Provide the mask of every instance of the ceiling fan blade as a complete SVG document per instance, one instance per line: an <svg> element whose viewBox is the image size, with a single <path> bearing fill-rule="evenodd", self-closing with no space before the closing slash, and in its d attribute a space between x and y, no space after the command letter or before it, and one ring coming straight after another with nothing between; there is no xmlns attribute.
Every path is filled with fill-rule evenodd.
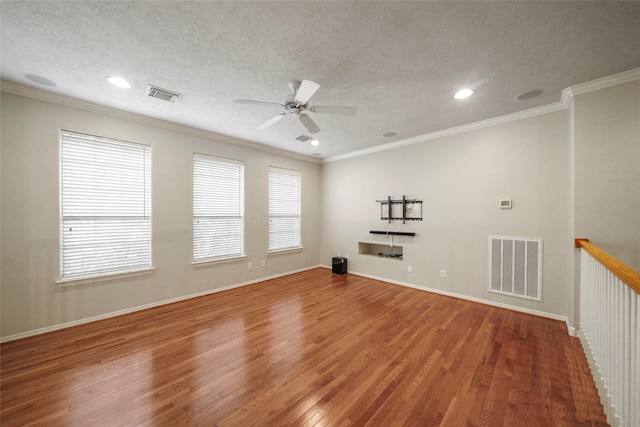
<svg viewBox="0 0 640 427"><path fill-rule="evenodd" d="M287 113L281 113L272 118L258 126L255 130L262 130L270 126L283 118Z"/></svg>
<svg viewBox="0 0 640 427"><path fill-rule="evenodd" d="M308 110L314 112L327 114L331 114L346 115L351 116L355 115L357 111L356 107L329 106L321 106L312 106L308 108Z"/></svg>
<svg viewBox="0 0 640 427"><path fill-rule="evenodd" d="M320 85L310 80L303 80L301 84L296 93L294 100L300 104L306 104L315 93L319 89Z"/></svg>
<svg viewBox="0 0 640 427"><path fill-rule="evenodd" d="M233 101L234 103L245 104L262 105L266 105L282 107L284 106L283 104L270 102L252 100L238 99L237 99Z"/></svg>
<svg viewBox="0 0 640 427"><path fill-rule="evenodd" d="M305 114L300 114L299 118L302 123L309 132L309 133L314 134L320 131L320 129L316 124L311 118L311 117Z"/></svg>

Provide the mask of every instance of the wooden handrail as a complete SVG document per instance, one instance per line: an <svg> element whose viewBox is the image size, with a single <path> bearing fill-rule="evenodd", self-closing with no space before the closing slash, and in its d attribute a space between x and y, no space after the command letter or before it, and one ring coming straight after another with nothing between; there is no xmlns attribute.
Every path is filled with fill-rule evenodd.
<svg viewBox="0 0 640 427"><path fill-rule="evenodd" d="M589 240L585 238L576 238L574 242L576 248L583 248L591 255L637 293L640 294L640 273L623 263L619 261L615 258L595 245L589 242Z"/></svg>

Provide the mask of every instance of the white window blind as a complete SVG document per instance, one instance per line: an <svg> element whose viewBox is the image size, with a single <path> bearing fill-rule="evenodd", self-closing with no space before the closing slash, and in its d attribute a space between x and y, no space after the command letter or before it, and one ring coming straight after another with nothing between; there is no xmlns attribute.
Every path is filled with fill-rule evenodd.
<svg viewBox="0 0 640 427"><path fill-rule="evenodd" d="M202 155L195 154L193 161L193 255L194 261L201 261L223 257L243 256L244 250L244 165L239 162Z"/></svg>
<svg viewBox="0 0 640 427"><path fill-rule="evenodd" d="M61 131L61 278L67 278L133 270L151 267L151 159L150 146L66 131Z"/></svg>
<svg viewBox="0 0 640 427"><path fill-rule="evenodd" d="M269 175L268 179L269 189L269 199L268 203L269 215L269 225L268 229L269 237L269 250L278 250L301 247L300 202L300 176L299 172L275 168L269 168Z"/></svg>

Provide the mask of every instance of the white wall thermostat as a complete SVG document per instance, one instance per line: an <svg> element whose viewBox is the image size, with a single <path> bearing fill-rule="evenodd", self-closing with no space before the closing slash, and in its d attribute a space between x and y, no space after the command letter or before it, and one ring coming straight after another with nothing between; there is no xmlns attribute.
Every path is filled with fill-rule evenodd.
<svg viewBox="0 0 640 427"><path fill-rule="evenodd" d="M501 199L500 202L500 209L511 209L512 207L512 199Z"/></svg>

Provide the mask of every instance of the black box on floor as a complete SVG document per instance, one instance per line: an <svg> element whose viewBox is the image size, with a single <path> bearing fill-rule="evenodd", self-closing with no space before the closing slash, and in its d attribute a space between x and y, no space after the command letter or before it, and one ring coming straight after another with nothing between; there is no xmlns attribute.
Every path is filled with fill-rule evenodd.
<svg viewBox="0 0 640 427"><path fill-rule="evenodd" d="M347 258L341 257L333 257L332 260L332 272L338 274L346 274L347 272Z"/></svg>

